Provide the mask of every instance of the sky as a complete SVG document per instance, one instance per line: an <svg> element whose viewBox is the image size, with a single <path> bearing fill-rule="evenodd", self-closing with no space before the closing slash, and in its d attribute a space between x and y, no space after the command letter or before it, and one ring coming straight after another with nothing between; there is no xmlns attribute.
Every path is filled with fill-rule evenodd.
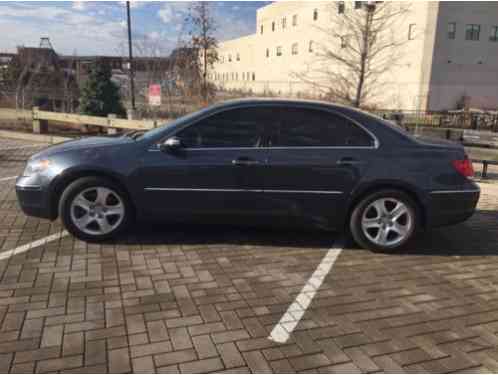
<svg viewBox="0 0 498 375"><path fill-rule="evenodd" d="M57 53L67 55L120 55L126 52L126 9L125 2L88 2L78 1L26 2L14 2L0 1L0 52L15 52L17 46L39 46L40 37L48 37ZM179 38L187 36L182 24L191 3L168 1L163 2L145 1L134 1L131 7L133 38L146 47L142 54L166 55L177 45ZM230 39L255 32L256 10L270 2L213 1L209 3L217 26L216 37L221 41Z"/></svg>

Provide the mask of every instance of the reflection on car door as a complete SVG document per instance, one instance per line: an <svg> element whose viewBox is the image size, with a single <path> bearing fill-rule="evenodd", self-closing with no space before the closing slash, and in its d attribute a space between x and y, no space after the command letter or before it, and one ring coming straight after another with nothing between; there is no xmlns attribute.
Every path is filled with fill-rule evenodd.
<svg viewBox="0 0 498 375"><path fill-rule="evenodd" d="M144 208L151 214L179 214L210 215L251 213L256 209L251 203L255 195L263 189L262 173L267 161L267 149L261 147L265 129L265 110L257 107L246 107L225 110L201 119L174 134L182 142L182 148L176 153L148 152L141 174L144 186L143 199Z"/></svg>
<svg viewBox="0 0 498 375"><path fill-rule="evenodd" d="M368 166L368 157L375 147L375 140L366 130L341 115L320 109L306 108L282 108L280 110L280 122L271 129L268 162L268 167L265 173L265 194L274 210L293 216L303 217L315 223L333 227L341 224L346 208L347 197Z"/></svg>

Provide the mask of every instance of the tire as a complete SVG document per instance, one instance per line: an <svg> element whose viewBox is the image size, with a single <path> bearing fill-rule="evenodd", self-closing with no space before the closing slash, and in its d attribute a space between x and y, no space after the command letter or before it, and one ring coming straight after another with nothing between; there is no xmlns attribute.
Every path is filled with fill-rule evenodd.
<svg viewBox="0 0 498 375"><path fill-rule="evenodd" d="M419 211L417 205L410 196L403 192L398 190L383 190L371 194L362 199L354 208L350 217L349 228L354 241L363 248L379 252L394 252L400 250L413 239L414 236L419 229Z"/></svg>
<svg viewBox="0 0 498 375"><path fill-rule="evenodd" d="M113 238L120 233L131 223L133 215L133 208L125 191L116 184L110 180L102 177L83 177L73 182L64 189L59 204L59 215L64 225L69 232L76 237L84 241L97 242Z"/></svg>

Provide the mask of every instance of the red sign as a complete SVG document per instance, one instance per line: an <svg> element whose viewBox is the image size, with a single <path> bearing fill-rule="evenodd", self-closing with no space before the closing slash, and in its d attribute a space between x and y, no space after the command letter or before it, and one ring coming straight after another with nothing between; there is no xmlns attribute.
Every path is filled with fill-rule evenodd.
<svg viewBox="0 0 498 375"><path fill-rule="evenodd" d="M148 91L149 97L149 105L152 106L160 106L161 104L161 86L157 84L152 84L150 85L149 86L149 93Z"/></svg>

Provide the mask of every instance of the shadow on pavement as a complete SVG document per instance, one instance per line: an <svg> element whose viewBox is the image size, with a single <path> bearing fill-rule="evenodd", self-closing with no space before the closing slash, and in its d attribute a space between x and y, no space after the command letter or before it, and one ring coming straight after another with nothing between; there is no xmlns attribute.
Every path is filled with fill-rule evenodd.
<svg viewBox="0 0 498 375"><path fill-rule="evenodd" d="M137 224L125 234L111 242L116 244L169 245L203 245L216 244L266 246L298 248L331 248L339 239L344 238L344 234L306 227L281 227L271 228L267 226L251 227L240 225L214 224L175 223L167 222L143 222ZM465 256L498 255L498 211L484 210L478 210L468 221L457 225L429 230L419 233L415 240L397 255ZM352 250L359 249L354 245L348 242L347 249Z"/></svg>

